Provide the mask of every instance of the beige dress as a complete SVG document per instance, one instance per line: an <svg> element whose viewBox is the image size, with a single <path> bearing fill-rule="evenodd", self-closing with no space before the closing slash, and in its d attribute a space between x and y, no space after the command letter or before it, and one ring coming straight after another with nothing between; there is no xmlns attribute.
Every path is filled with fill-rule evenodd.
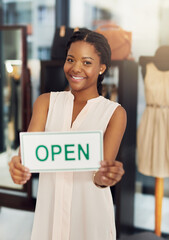
<svg viewBox="0 0 169 240"><path fill-rule="evenodd" d="M38 193L32 235L31 239L36 240L116 240L115 222L114 217L114 208L110 188L100 189L95 186L92 180L93 172L54 172L50 173L40 173ZM45 131L56 131L101 130L105 131L109 121L113 113L119 104L106 99L102 96L97 97L89 100L85 106L79 114L71 127L72 116L74 97L71 92L52 92L50 95L50 102Z"/></svg>
<svg viewBox="0 0 169 240"><path fill-rule="evenodd" d="M149 63L147 66L145 80L145 96L147 104L139 125L137 135L138 164L138 171L145 175L162 178L169 177L169 71L159 71L153 63Z"/></svg>

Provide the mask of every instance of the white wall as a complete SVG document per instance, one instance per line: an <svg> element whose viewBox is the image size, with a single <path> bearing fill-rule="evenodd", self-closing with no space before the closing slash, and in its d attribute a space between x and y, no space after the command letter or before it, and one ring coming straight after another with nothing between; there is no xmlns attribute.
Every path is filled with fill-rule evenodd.
<svg viewBox="0 0 169 240"><path fill-rule="evenodd" d="M132 53L136 61L138 61L140 56L153 56L160 43L159 39L159 35L161 32L160 26L161 18L160 13L162 9L166 9L166 6L169 7L169 0L162 1L158 0L104 0L106 1L98 0L71 0L70 19L70 26L83 26L90 21L90 25L92 30L92 23L95 19L88 15L87 16L83 13L87 11L85 8L88 4L90 7L93 6L109 10L112 14L113 18L111 19L116 22L120 26L124 29L132 32ZM144 92L144 84L142 76L140 67L139 66L138 84L139 88L138 97L138 124L141 117L145 107Z"/></svg>

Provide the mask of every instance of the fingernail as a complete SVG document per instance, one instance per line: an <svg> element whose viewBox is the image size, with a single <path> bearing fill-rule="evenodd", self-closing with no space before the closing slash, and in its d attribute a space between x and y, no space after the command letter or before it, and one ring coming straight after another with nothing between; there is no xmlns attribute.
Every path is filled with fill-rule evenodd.
<svg viewBox="0 0 169 240"><path fill-rule="evenodd" d="M24 168L24 169L25 172L29 172L29 169L28 168Z"/></svg>
<svg viewBox="0 0 169 240"><path fill-rule="evenodd" d="M101 164L103 165L101 166L106 166L106 162L103 161Z"/></svg>
<svg viewBox="0 0 169 240"><path fill-rule="evenodd" d="M26 180L24 181L22 181L21 184L24 184L28 181Z"/></svg>
<svg viewBox="0 0 169 240"><path fill-rule="evenodd" d="M106 180L108 179L104 176L102 176L103 181L104 180Z"/></svg>

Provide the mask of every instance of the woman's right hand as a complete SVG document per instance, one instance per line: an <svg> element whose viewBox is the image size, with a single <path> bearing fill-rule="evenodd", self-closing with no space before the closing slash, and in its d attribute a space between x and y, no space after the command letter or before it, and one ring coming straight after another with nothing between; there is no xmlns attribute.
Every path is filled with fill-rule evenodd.
<svg viewBox="0 0 169 240"><path fill-rule="evenodd" d="M31 174L28 168L27 168L21 164L21 157L19 156L14 156L9 163L9 171L13 181L16 184L24 184L31 178Z"/></svg>

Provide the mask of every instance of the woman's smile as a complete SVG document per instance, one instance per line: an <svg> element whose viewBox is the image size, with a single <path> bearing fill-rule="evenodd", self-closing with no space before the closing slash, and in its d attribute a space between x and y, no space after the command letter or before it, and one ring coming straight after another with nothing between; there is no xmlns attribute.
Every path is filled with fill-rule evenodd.
<svg viewBox="0 0 169 240"><path fill-rule="evenodd" d="M78 82L76 83L83 81L86 77L79 76L71 75L71 78L72 82Z"/></svg>
<svg viewBox="0 0 169 240"><path fill-rule="evenodd" d="M76 91L80 91L80 92L84 90L89 89L95 93L97 90L97 80L99 75L100 69L104 67L103 66L100 62L100 57L97 53L93 45L90 44L82 41L77 41L79 42L72 43L67 55L67 57L64 65L64 69L65 75L70 85L71 89Z"/></svg>

